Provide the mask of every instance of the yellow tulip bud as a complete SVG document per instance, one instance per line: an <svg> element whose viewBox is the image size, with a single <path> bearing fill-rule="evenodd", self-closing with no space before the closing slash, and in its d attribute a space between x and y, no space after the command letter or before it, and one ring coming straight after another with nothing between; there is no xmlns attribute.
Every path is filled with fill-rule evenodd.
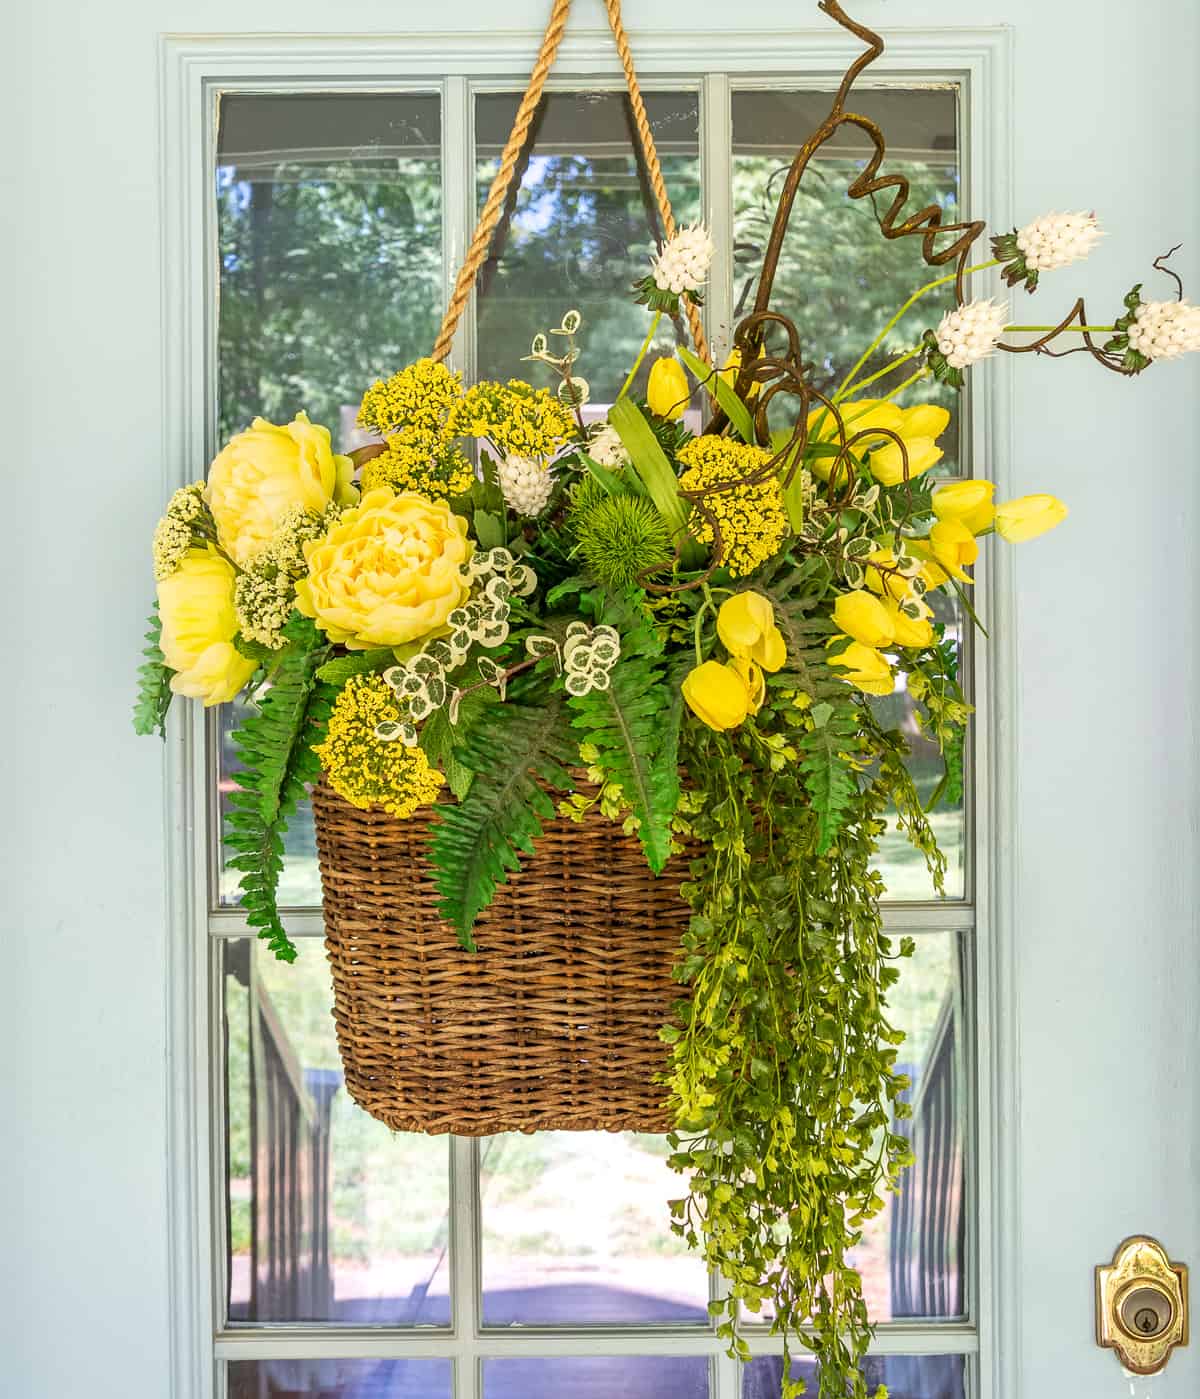
<svg viewBox="0 0 1200 1399"><path fill-rule="evenodd" d="M890 695L894 688L894 680L888 660L876 650L853 640L839 655L830 658L829 666L843 668L847 671L843 678L854 687L868 694L879 695Z"/></svg>
<svg viewBox="0 0 1200 1399"><path fill-rule="evenodd" d="M656 359L650 371L647 386L647 405L654 414L671 419L681 418L690 398L690 390L684 370L678 360L670 356L664 356Z"/></svg>
<svg viewBox="0 0 1200 1399"><path fill-rule="evenodd" d="M868 589L878 595L886 594L895 599L901 600L907 596L911 587L909 579L894 571L897 567L897 561L892 549L880 548L871 553L867 558L866 583Z"/></svg>
<svg viewBox="0 0 1200 1399"><path fill-rule="evenodd" d="M727 599L718 611L717 626L718 636L731 656L751 659L769 672L778 671L786 658L786 646L782 635L775 623L772 605L762 594L748 589Z"/></svg>
<svg viewBox="0 0 1200 1399"><path fill-rule="evenodd" d="M938 519L959 519L973 534L977 534L992 524L996 512L992 500L995 488L992 482L984 480L969 480L952 483L936 488L932 494L933 510Z"/></svg>
<svg viewBox="0 0 1200 1399"><path fill-rule="evenodd" d="M902 420L899 430L901 436L905 439L924 437L935 439L941 435L949 425L951 414L945 407L927 403L912 406L903 410Z"/></svg>
<svg viewBox="0 0 1200 1399"><path fill-rule="evenodd" d="M902 604L890 598L885 599L883 604L893 625L895 644L903 647L922 649L931 645L934 639L930 607L918 598L912 596ZM917 612L917 617L909 614L913 609Z"/></svg>
<svg viewBox="0 0 1200 1399"><path fill-rule="evenodd" d="M730 352L722 369L718 370L718 378L731 387L736 386L742 365L742 354L740 348L735 346ZM757 395L761 386L756 382L751 382L747 397L752 398Z"/></svg>
<svg viewBox="0 0 1200 1399"><path fill-rule="evenodd" d="M747 681L731 666L710 659L689 672L682 685L682 695L692 712L710 728L721 731L736 727L744 721L750 711L751 695Z"/></svg>
<svg viewBox="0 0 1200 1399"><path fill-rule="evenodd" d="M929 543L936 561L947 575L967 584L972 581L964 571L965 567L972 565L978 558L979 548L976 539L964 523L957 519L938 520L930 531Z"/></svg>
<svg viewBox="0 0 1200 1399"><path fill-rule="evenodd" d="M848 442L858 434L875 429L899 431L904 413L897 405L879 399L864 399L838 405L844 431L844 440ZM808 413L809 444L839 445L842 441L834 414L822 405ZM826 453L812 458L806 463L813 474L823 480L829 479L835 459L834 455ZM850 450L860 457L873 445L879 444L882 439L865 437ZM839 466L839 483L845 484L845 466Z"/></svg>
<svg viewBox="0 0 1200 1399"><path fill-rule="evenodd" d="M995 526L998 533L1009 542L1022 542L1036 537L1056 527L1069 513L1068 508L1062 501L1049 494L1034 494L1021 497L1000 505L995 511Z"/></svg>
<svg viewBox="0 0 1200 1399"><path fill-rule="evenodd" d="M894 626L884 605L870 592L863 588L838 596L833 611L833 619L839 631L868 647L877 647L889 644L894 638Z"/></svg>
<svg viewBox="0 0 1200 1399"><path fill-rule="evenodd" d="M870 453L868 466L873 477L883 486L896 486L906 479L912 480L934 466L945 455L930 436L916 436L903 438L907 462L897 442L889 439Z"/></svg>

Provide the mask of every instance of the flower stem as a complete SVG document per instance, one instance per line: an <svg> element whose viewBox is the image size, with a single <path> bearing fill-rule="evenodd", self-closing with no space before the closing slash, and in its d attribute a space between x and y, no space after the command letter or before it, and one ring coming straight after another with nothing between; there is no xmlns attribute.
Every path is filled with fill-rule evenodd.
<svg viewBox="0 0 1200 1399"><path fill-rule="evenodd" d="M1006 333L1011 332L1027 332L1070 331L1078 333L1111 333L1117 329L1114 325L1101 326L1083 325L1070 325L1063 327L1059 327L1051 325L1008 325L1004 328Z"/></svg>
<svg viewBox="0 0 1200 1399"><path fill-rule="evenodd" d="M710 590L706 582L702 586L705 600L697 611L694 624L694 648L697 667L703 663L703 655L701 639L701 629L704 618L710 610L715 610L715 604Z"/></svg>
<svg viewBox="0 0 1200 1399"><path fill-rule="evenodd" d="M860 357L849 373L839 386L834 396L835 401L842 397L856 375L887 334L916 302L929 292L949 283L955 282L959 273L955 272L934 280L921 287L910 296L886 324ZM1002 264L1002 259L993 259L965 269L962 275L967 276Z"/></svg>
<svg viewBox="0 0 1200 1399"><path fill-rule="evenodd" d="M910 385L928 376L930 372L928 367L922 367L899 385L884 396L881 401L885 402L893 398Z"/></svg>
<svg viewBox="0 0 1200 1399"><path fill-rule="evenodd" d="M911 350L895 359L883 368L865 378L858 381L850 386L856 393L877 380L888 375L894 370L921 353L924 347L919 345ZM840 401L848 390L837 392L834 397L835 402Z"/></svg>
<svg viewBox="0 0 1200 1399"><path fill-rule="evenodd" d="M631 385L647 353L655 335L663 313L659 309L654 315L649 329L632 367L617 396L618 401L625 396Z"/></svg>

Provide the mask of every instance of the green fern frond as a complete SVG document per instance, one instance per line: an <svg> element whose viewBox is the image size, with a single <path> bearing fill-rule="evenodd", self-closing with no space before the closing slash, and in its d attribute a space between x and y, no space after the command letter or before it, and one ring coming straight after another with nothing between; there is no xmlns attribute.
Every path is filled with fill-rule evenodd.
<svg viewBox="0 0 1200 1399"><path fill-rule="evenodd" d="M289 642L273 674L271 687L260 697L257 708L233 734L233 743L244 770L239 777L239 789L231 794L225 822L226 842L235 854L229 865L240 871L241 905L248 921L280 961L292 962L298 953L280 922L277 904L278 881L283 862L283 838L290 819L310 783L319 776L319 762L312 747L322 740L337 689L317 679L317 672L330 653L326 641L307 619L294 616L283 630Z"/></svg>
<svg viewBox="0 0 1200 1399"><path fill-rule="evenodd" d="M597 620L617 628L621 637L621 654L610 673L609 689L570 699L573 727L580 732L580 742L595 747L606 780L620 785L623 797L638 820L638 833L652 871L660 874L670 856L671 824L679 801L678 742L682 703L677 686L670 685L662 660L663 644L636 600L606 597Z"/></svg>
<svg viewBox="0 0 1200 1399"><path fill-rule="evenodd" d="M824 854L831 848L859 793L858 774L854 759L863 749L859 729L860 707L847 698L841 698L837 704L824 701L812 707L814 727L797 741L804 784L817 819L817 854Z"/></svg>
<svg viewBox="0 0 1200 1399"><path fill-rule="evenodd" d="M563 793L574 786L566 767L575 759L575 747L565 723L564 694L556 688L545 698L525 703L512 690L506 703L489 707L486 721L471 732L456 753L458 760L474 774L469 790L458 806L444 805L430 844L442 915L455 927L460 942L466 950L476 950L471 931L480 912L490 905L496 890L519 865L519 854L531 854L544 821L553 819L556 807L538 781Z"/></svg>
<svg viewBox="0 0 1200 1399"><path fill-rule="evenodd" d="M156 603L149 618L149 629L144 636L147 644L142 653L145 659L138 669L137 694L133 711L133 725L135 732L141 735L148 735L156 732L165 739L165 720L171 701L170 679L173 673L166 665L160 646L161 622Z"/></svg>

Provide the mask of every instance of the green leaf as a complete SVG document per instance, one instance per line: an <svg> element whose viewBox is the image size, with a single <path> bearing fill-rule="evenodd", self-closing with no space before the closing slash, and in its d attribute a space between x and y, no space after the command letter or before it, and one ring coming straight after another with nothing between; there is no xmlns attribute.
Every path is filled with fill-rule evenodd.
<svg viewBox="0 0 1200 1399"><path fill-rule="evenodd" d="M637 493L644 494L644 490L639 479L631 476L627 479L595 461L585 453L580 452L579 457L588 472L596 481L607 495L630 493L627 487L635 485L639 488Z"/></svg>
<svg viewBox="0 0 1200 1399"><path fill-rule="evenodd" d="M160 647L161 623L156 602L149 618L149 628L144 637L147 644L142 653L145 658L137 673L137 692L133 712L133 725L135 732L141 735L148 735L156 732L165 739L165 720L172 698L170 680L174 672L167 667Z"/></svg>
<svg viewBox="0 0 1200 1399"><path fill-rule="evenodd" d="M617 431L631 459L631 469L642 482L681 550L681 560L686 568L697 567L703 557L701 546L686 533L686 514L685 503L679 493L678 482L670 463L640 408L629 399L621 399L609 409L609 421Z"/></svg>
<svg viewBox="0 0 1200 1399"><path fill-rule="evenodd" d="M638 822L638 833L652 871L660 874L670 856L671 823L679 802L678 745L682 700L677 687L670 685L662 660L663 645L638 600L605 596L597 620L617 628L621 637L621 654L610 674L609 689L571 698L572 726L581 731L580 742L596 747L597 761L607 780L618 783Z"/></svg>
<svg viewBox="0 0 1200 1399"><path fill-rule="evenodd" d="M337 690L316 677L329 652L328 644L309 619L295 616L285 625L284 634L291 643L280 656L271 685L260 697L257 707L233 734L234 748L245 768L239 775L239 789L230 794L225 822L225 843L235 854L230 863L242 873L240 887L246 919L281 961L293 961L298 953L280 922L276 900L278 883L283 861L283 838L292 814L306 793L306 785L319 777L319 762L312 749L322 739Z"/></svg>
<svg viewBox="0 0 1200 1399"><path fill-rule="evenodd" d="M793 461L797 461L796 468L787 484L783 486L783 497L790 525L794 531L799 531L804 523L803 502L803 473L797 460L797 454L793 453L790 457L785 457L779 466L778 473L781 483L785 480L789 467ZM771 442L773 454L778 454L784 451L792 441L792 432L787 429L780 429L772 433Z"/></svg>
<svg viewBox="0 0 1200 1399"><path fill-rule="evenodd" d="M752 445L756 442L756 436L751 412L736 392L735 388L685 346L679 346L677 352L682 361L700 383L713 391L718 403L743 441Z"/></svg>
<svg viewBox="0 0 1200 1399"><path fill-rule="evenodd" d="M354 652L331 660L322 665L317 672L317 679L340 688L353 676L386 668L395 663L395 654L392 648L376 648L370 650Z"/></svg>
<svg viewBox="0 0 1200 1399"><path fill-rule="evenodd" d="M561 792L569 792L573 785L566 767L577 755L563 721L565 696L556 688L542 702L520 703L515 699L491 709L487 723L473 731L457 756L474 775L469 791L458 806L445 805L432 835L431 852L441 913L455 928L460 942L466 950L476 950L471 931L480 912L491 903L496 890L519 865L519 854L531 854L544 821L554 819L556 807L538 780Z"/></svg>
<svg viewBox="0 0 1200 1399"><path fill-rule="evenodd" d="M473 516L473 522L477 540L482 550L486 550L504 546L508 540L503 517L484 510L476 509Z"/></svg>

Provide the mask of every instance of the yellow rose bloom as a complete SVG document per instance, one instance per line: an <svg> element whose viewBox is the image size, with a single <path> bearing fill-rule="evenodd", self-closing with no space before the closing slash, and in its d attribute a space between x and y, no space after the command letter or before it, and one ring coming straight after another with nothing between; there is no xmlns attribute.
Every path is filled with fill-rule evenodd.
<svg viewBox="0 0 1200 1399"><path fill-rule="evenodd" d="M786 647L783 636L775 623L772 605L766 597L752 589L736 594L724 602L718 612L717 630L720 640L732 656L751 659L768 672L778 671L786 658Z"/></svg>
<svg viewBox="0 0 1200 1399"><path fill-rule="evenodd" d="M938 519L960 519L974 535L991 526L995 515L995 508L992 502L995 488L992 482L984 480L965 480L937 487L932 494L932 509Z"/></svg>
<svg viewBox="0 0 1200 1399"><path fill-rule="evenodd" d="M960 519L938 520L930 530L929 544L936 562L947 575L967 584L972 581L963 569L977 561L979 551L978 543L969 529Z"/></svg>
<svg viewBox="0 0 1200 1399"><path fill-rule="evenodd" d="M831 658L828 663L832 667L844 668L847 672L843 678L854 687L866 693L879 696L891 694L894 688L894 678L888 661L879 651L853 640L840 654Z"/></svg>
<svg viewBox="0 0 1200 1399"><path fill-rule="evenodd" d="M472 552L465 519L452 513L446 503L407 493L396 495L384 487L367 492L356 507L346 511L324 538L304 544L309 576L297 583L296 600L300 612L313 618L330 639L353 649L400 646L445 630L449 614L468 597L470 582L463 569Z"/></svg>
<svg viewBox="0 0 1200 1399"><path fill-rule="evenodd" d="M995 526L998 533L1009 542L1022 542L1036 537L1054 528L1064 520L1069 512L1067 507L1062 501L1050 494L1034 494L1021 497L1000 505L995 511Z"/></svg>
<svg viewBox="0 0 1200 1399"><path fill-rule="evenodd" d="M888 611L876 596L863 588L839 596L833 608L833 620L840 631L855 641L872 648L886 645L893 641L895 629Z"/></svg>
<svg viewBox="0 0 1200 1399"><path fill-rule="evenodd" d="M664 356L656 359L649 373L647 387L647 405L653 413L671 419L681 419L690 398L690 388L682 365L673 356Z"/></svg>
<svg viewBox="0 0 1200 1399"><path fill-rule="evenodd" d="M221 546L240 567L269 543L277 523L290 508L298 505L319 514L331 503L350 504L357 495L352 483L353 465L349 457L332 454L329 429L312 423L302 411L290 424L279 426L257 417L249 429L236 435L212 462L205 499L214 517Z"/></svg>
<svg viewBox="0 0 1200 1399"><path fill-rule="evenodd" d="M188 550L173 573L157 582L158 607L162 627L160 645L167 667L176 672L169 682L174 693L201 700L207 707L232 700L250 679L256 664L241 655L232 644L238 629L234 601L235 569L211 545Z"/></svg>
<svg viewBox="0 0 1200 1399"><path fill-rule="evenodd" d="M682 695L692 712L711 729L722 731L736 727L742 723L751 711L752 697L750 686L745 678L732 666L709 660L689 672L682 685Z"/></svg>
<svg viewBox="0 0 1200 1399"><path fill-rule="evenodd" d="M909 599L905 605L911 607L916 606L922 615L915 618L909 615L897 601L887 597L883 604L893 625L894 643L902 647L922 649L931 645L934 639L930 608L919 599Z"/></svg>

